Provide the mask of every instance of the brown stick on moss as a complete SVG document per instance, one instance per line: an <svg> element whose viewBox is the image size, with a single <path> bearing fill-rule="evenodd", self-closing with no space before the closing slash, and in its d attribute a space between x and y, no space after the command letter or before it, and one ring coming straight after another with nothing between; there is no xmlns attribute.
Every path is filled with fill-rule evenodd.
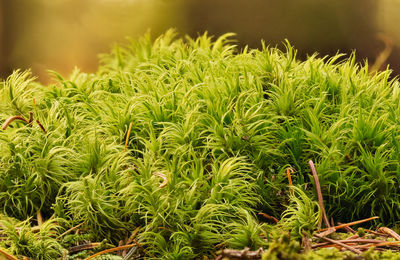
<svg viewBox="0 0 400 260"><path fill-rule="evenodd" d="M379 247L394 246L398 247L398 246L400 243L400 241L385 241L385 242L373 244L370 244L360 245L356 247L361 249L365 248L369 248L373 246L375 247Z"/></svg>
<svg viewBox="0 0 400 260"><path fill-rule="evenodd" d="M43 218L41 213L39 209L37 212L37 218L38 226L41 226L43 223Z"/></svg>
<svg viewBox="0 0 400 260"><path fill-rule="evenodd" d="M126 138L125 143L125 147L124 151L126 152L127 150L129 139L132 127L132 122L130 122Z"/></svg>
<svg viewBox="0 0 400 260"><path fill-rule="evenodd" d="M378 230L378 231L389 235L396 239L398 241L400 241L400 235L398 234L393 230L389 228L385 227L380 227Z"/></svg>
<svg viewBox="0 0 400 260"><path fill-rule="evenodd" d="M24 118L25 117L19 116L13 116L9 118L8 118L5 122L2 127L2 130L6 130L7 128L13 121L18 120L22 121L27 124L29 124L29 121Z"/></svg>
<svg viewBox="0 0 400 260"><path fill-rule="evenodd" d="M129 248L136 246L137 246L136 242L135 244L126 245L113 248L104 250L93 255L86 258L85 260L88 260L103 254L112 252L121 250Z"/></svg>
<svg viewBox="0 0 400 260"><path fill-rule="evenodd" d="M103 243L99 242L92 242L94 243L89 243L76 246L68 248L68 250L70 253L74 253L95 248L101 245Z"/></svg>
<svg viewBox="0 0 400 260"><path fill-rule="evenodd" d="M31 125L33 121L33 112L29 112L29 119L28 124Z"/></svg>
<svg viewBox="0 0 400 260"><path fill-rule="evenodd" d="M314 164L312 160L309 160L309 166L312 172L314 179L316 187L318 198L318 202L321 209L323 218L326 226L329 228L330 228L329 220L328 220L324 206L323 202L323 198L321 190L320 184L316 170ZM319 223L319 229L321 224L322 223Z"/></svg>
<svg viewBox="0 0 400 260"><path fill-rule="evenodd" d="M245 249L241 250L229 249L225 249L219 252L222 257L222 259L225 257L229 259L260 259L262 255L263 251L264 252L262 248L260 248L256 251L250 251L250 250L247 246Z"/></svg>
<svg viewBox="0 0 400 260"><path fill-rule="evenodd" d="M132 233L128 239L125 244L127 245L133 242L141 227L140 226L136 228ZM123 256L125 256L127 252L126 248L122 253Z"/></svg>
<svg viewBox="0 0 400 260"><path fill-rule="evenodd" d="M343 243L326 237L322 237L316 234L314 234L314 236L321 239L329 242L340 246L345 248L357 254L361 254L362 252L359 250Z"/></svg>
<svg viewBox="0 0 400 260"><path fill-rule="evenodd" d="M2 248L0 248L0 255L6 256L4 257L8 260L17 260L19 259L14 256L10 254Z"/></svg>
<svg viewBox="0 0 400 260"><path fill-rule="evenodd" d="M275 224L276 224L280 221L274 217L262 212L259 212L258 215L260 215L267 219L271 221Z"/></svg>
<svg viewBox="0 0 400 260"><path fill-rule="evenodd" d="M44 133L46 134L48 132L46 130L39 120L37 119L36 121L39 126Z"/></svg>
<svg viewBox="0 0 400 260"><path fill-rule="evenodd" d="M287 168L287 174L289 185L289 190L291 195L295 194L294 193L292 183L291 173L295 173L294 172L292 168Z"/></svg>
<svg viewBox="0 0 400 260"><path fill-rule="evenodd" d="M365 219L352 222L339 225L333 227L331 228L339 229L354 225L362 223L373 220L379 218L378 216L374 216L376 217L372 217ZM322 232L327 230L330 228L323 228L325 229L321 229L316 232Z"/></svg>
<svg viewBox="0 0 400 260"><path fill-rule="evenodd" d="M30 112L29 120L28 120L21 116L13 116L7 119L4 123L2 127L2 130L6 130L7 128L13 121L18 120L19 120L31 126L33 121L33 114L34 113ZM46 130L39 120L37 119L36 121L39 126L44 133L46 134L47 132Z"/></svg>
<svg viewBox="0 0 400 260"><path fill-rule="evenodd" d="M357 239L351 239L337 240L335 241L340 242L346 244L350 243L352 244L356 243L367 244L367 243L378 244L388 242L384 240L368 239L363 239L359 238ZM322 243L318 243L311 246L313 249L316 248L330 245L334 245L332 243L328 242L324 242Z"/></svg>

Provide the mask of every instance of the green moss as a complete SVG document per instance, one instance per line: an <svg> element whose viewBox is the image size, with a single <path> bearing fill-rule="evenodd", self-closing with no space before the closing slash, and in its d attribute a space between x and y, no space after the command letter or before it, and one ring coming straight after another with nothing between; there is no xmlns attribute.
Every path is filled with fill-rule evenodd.
<svg viewBox="0 0 400 260"><path fill-rule="evenodd" d="M286 42L286 51L264 46L260 49L237 49L231 42L232 33L214 39L205 34L197 38L179 39L171 29L154 41L148 36L115 48L108 54L103 55L97 73L88 74L75 70L68 78L54 72L54 82L48 86L36 83L29 72L16 71L0 84L0 123L4 124L10 116L33 117L30 124L17 119L0 132L0 210L8 216L36 224L36 215L39 210L45 219L56 218L65 220L60 225L65 229L81 224L79 232L91 236L92 241L101 241L106 238L116 245L130 236L130 232L140 227L137 239L144 246L138 252L151 258L170 258L185 259L211 255L216 245L243 248L266 247L272 240L269 234L276 228L262 223L258 213L262 212L283 220L284 226L296 241L303 232L313 233L319 217L315 191L307 162L310 158L315 162L328 215L337 221L346 222L377 215L385 226L396 226L400 218L400 143L400 85L398 79L391 79L389 70L378 73L370 73L367 65L356 64L353 55L323 58L313 55L303 61L297 60L295 49ZM292 177L297 196L290 198L286 170L289 166L294 170ZM49 252L59 254L60 241L53 239ZM15 236L5 247L18 248L22 242ZM277 256L282 250L271 245L271 254ZM27 251L14 250L19 254L32 254ZM298 254L296 249L286 257ZM164 175L168 184L159 186L164 180Z"/></svg>

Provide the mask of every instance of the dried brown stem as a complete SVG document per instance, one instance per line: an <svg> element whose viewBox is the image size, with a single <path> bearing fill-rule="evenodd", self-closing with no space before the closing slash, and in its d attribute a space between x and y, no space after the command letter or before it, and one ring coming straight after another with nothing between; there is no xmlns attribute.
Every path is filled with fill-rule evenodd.
<svg viewBox="0 0 400 260"><path fill-rule="evenodd" d="M29 124L29 121L24 118L25 117L19 116L13 116L9 118L4 122L4 123L2 127L2 130L6 130L7 128L13 121L18 120L22 121L27 124Z"/></svg>
<svg viewBox="0 0 400 260"><path fill-rule="evenodd" d="M371 230L367 229L365 229L364 228L365 232L379 236L383 236L386 237L391 236L385 233L378 232Z"/></svg>
<svg viewBox="0 0 400 260"><path fill-rule="evenodd" d="M134 244L126 245L113 248L104 250L93 255L86 258L85 260L88 260L98 256L104 254L112 252L121 250L129 248L136 246L137 246L137 243Z"/></svg>
<svg viewBox="0 0 400 260"><path fill-rule="evenodd" d="M291 195L295 194L294 193L292 183L291 173L295 172L292 170L294 169L288 168L287 169L287 174L289 185L289 190Z"/></svg>
<svg viewBox="0 0 400 260"><path fill-rule="evenodd" d="M342 228L348 232L350 232L354 234L357 232L355 230L348 226L344 226L346 227ZM339 226L340 225L344 223L338 222Z"/></svg>
<svg viewBox="0 0 400 260"><path fill-rule="evenodd" d="M29 117L28 124L31 125L33 121L33 112L29 112Z"/></svg>
<svg viewBox="0 0 400 260"><path fill-rule="evenodd" d="M126 138L125 142L125 146L124 151L126 152L127 150L129 139L131 131L132 125L134 123L130 122Z"/></svg>
<svg viewBox="0 0 400 260"><path fill-rule="evenodd" d="M39 209L37 212L37 218L38 226L40 227L43 223L43 218L41 213Z"/></svg>
<svg viewBox="0 0 400 260"><path fill-rule="evenodd" d="M46 130L39 120L37 118L36 122L44 133L46 134L48 132Z"/></svg>
<svg viewBox="0 0 400 260"><path fill-rule="evenodd" d="M132 243L134 239L138 233L141 227L137 227L132 233L130 237L128 239L126 243L127 244L128 244Z"/></svg>
<svg viewBox="0 0 400 260"><path fill-rule="evenodd" d="M4 123L2 127L2 130L6 130L7 128L13 121L18 120L22 121L30 126L32 125L33 119L33 112L29 112L29 118L28 120L21 116L13 116L7 119ZM47 133L46 129L44 127L38 119L36 121L39 126L44 133Z"/></svg>
<svg viewBox="0 0 400 260"><path fill-rule="evenodd" d="M336 230L335 228L330 228L318 234L320 236L324 237L329 235L337 231Z"/></svg>
<svg viewBox="0 0 400 260"><path fill-rule="evenodd" d="M101 242L96 242L92 243L89 243L76 246L68 248L68 250L70 253L74 253L79 252L81 251L95 248L101 245Z"/></svg>
<svg viewBox="0 0 400 260"><path fill-rule="evenodd" d="M313 235L316 237L322 239L326 241L334 244L339 245L357 254L361 254L362 252L359 250L343 243L326 237L322 237L316 234Z"/></svg>
<svg viewBox="0 0 400 260"><path fill-rule="evenodd" d="M385 227L381 227L377 230L380 232L387 234L391 236L397 240L400 241L400 235L398 234L393 230L389 228Z"/></svg>
<svg viewBox="0 0 400 260"><path fill-rule="evenodd" d="M318 202L321 209L322 214L325 224L329 229L330 227L330 226L328 218L326 214L326 213L323 202L323 198L317 172L316 171L314 164L312 160L309 160L309 166L312 172L316 187L318 198ZM318 226L320 229L321 225L321 220Z"/></svg>
<svg viewBox="0 0 400 260"><path fill-rule="evenodd" d="M350 239L340 240L336 240L334 241L340 242L345 244L352 243L372 243L377 244L386 242L388 242L383 240L367 239L363 239L359 238L361 239ZM333 243L327 242L323 242L325 243L320 243L312 245L312 248L315 248L323 246L331 245Z"/></svg>
<svg viewBox="0 0 400 260"><path fill-rule="evenodd" d="M351 236L345 239L345 240L356 239L360 238L358 234L355 234Z"/></svg>
<svg viewBox="0 0 400 260"><path fill-rule="evenodd" d="M389 242L388 241L384 242L370 245L361 245L357 247L360 248L368 248L372 246L376 247L391 246L398 246L400 243L400 241L393 241Z"/></svg>
<svg viewBox="0 0 400 260"><path fill-rule="evenodd" d="M250 251L250 249L246 247L246 248L242 250L226 249L222 250L220 253L221 257L222 255L222 260L225 256L226 257L229 259L260 259L261 257L263 252L264 252L262 248L260 248L256 251Z"/></svg>
<svg viewBox="0 0 400 260"><path fill-rule="evenodd" d="M305 254L306 253L311 250L311 242L309 236L306 232L303 231L302 241L302 245L304 249Z"/></svg>
<svg viewBox="0 0 400 260"><path fill-rule="evenodd" d="M271 221L275 224L276 224L280 221L274 217L262 212L259 212L258 215L260 215L267 219Z"/></svg>
<svg viewBox="0 0 400 260"><path fill-rule="evenodd" d="M133 242L141 227L137 227L132 233L128 239L125 244L127 245ZM123 253L122 251L122 256L125 256L127 252L127 249L124 249Z"/></svg>
<svg viewBox="0 0 400 260"><path fill-rule="evenodd" d="M339 225L333 227L331 228L339 229L354 225L362 223L373 220L379 218L378 216L374 216L376 217L372 217L365 219L352 222ZM325 229L321 229L316 232L320 232L328 230L330 228L323 228Z"/></svg>
<svg viewBox="0 0 400 260"><path fill-rule="evenodd" d="M0 248L0 254L4 256L7 260L17 260L19 259L9 253L5 250L2 248Z"/></svg>

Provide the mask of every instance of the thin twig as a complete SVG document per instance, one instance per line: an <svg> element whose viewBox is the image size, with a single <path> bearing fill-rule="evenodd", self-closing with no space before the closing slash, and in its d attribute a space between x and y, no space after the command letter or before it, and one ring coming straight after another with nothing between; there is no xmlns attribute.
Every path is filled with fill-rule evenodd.
<svg viewBox="0 0 400 260"><path fill-rule="evenodd" d="M274 217L262 212L259 212L258 215L260 215L267 219L271 221L275 224L276 224L280 221Z"/></svg>
<svg viewBox="0 0 400 260"><path fill-rule="evenodd" d="M19 116L13 116L9 118L4 122L4 123L2 127L2 130L6 130L10 123L11 124L13 121L18 120L25 122L23 123L29 124L29 121L24 118L25 117Z"/></svg>
<svg viewBox="0 0 400 260"><path fill-rule="evenodd" d="M303 231L302 242L302 247L304 248L304 252L306 253L311 250L311 242L309 236L306 232Z"/></svg>
<svg viewBox="0 0 400 260"><path fill-rule="evenodd" d="M340 242L345 244L352 243L373 243L377 244L387 242L387 241L382 240L368 239L364 239L358 238L360 239L352 239L336 240L334 241ZM331 245L331 243L329 242L325 242L321 243L315 244L310 247L315 248L323 246Z"/></svg>
<svg viewBox="0 0 400 260"><path fill-rule="evenodd" d="M37 119L36 121L39 126L44 133L46 134L48 132L46 130L39 120Z"/></svg>
<svg viewBox="0 0 400 260"><path fill-rule="evenodd" d="M40 227L43 223L43 218L41 213L39 209L37 212L37 218L38 226Z"/></svg>
<svg viewBox="0 0 400 260"><path fill-rule="evenodd" d="M124 256L123 254L123 260L126 260L131 259L131 258L138 248L138 246L136 246L132 247ZM128 249L124 249L124 253L126 250Z"/></svg>
<svg viewBox="0 0 400 260"><path fill-rule="evenodd" d="M354 234L357 232L355 230L348 226L344 226L346 227L342 228L348 232L350 232ZM339 226L340 225L344 223L338 222Z"/></svg>
<svg viewBox="0 0 400 260"><path fill-rule="evenodd" d="M377 230L383 233L387 234L391 236L397 240L400 241L400 237L399 234L398 234L393 230L389 228L385 227L381 227Z"/></svg>
<svg viewBox="0 0 400 260"><path fill-rule="evenodd" d="M136 243L134 244L126 245L113 248L104 250L97 253L86 258L85 260L88 260L103 254L112 252L121 250L129 248L136 246L137 246Z"/></svg>
<svg viewBox="0 0 400 260"><path fill-rule="evenodd" d="M400 243L400 241L388 241L384 242L375 244L372 244L372 246L376 247L391 246L398 246ZM371 246L371 245L361 245L356 247L360 248L367 248Z"/></svg>
<svg viewBox="0 0 400 260"><path fill-rule="evenodd" d="M316 237L332 243L335 244L339 245L357 254L361 254L362 252L360 250L356 249L351 246L345 244L341 242L337 241L334 240L326 237L322 237L316 234L313 235Z"/></svg>
<svg viewBox="0 0 400 260"><path fill-rule="evenodd" d="M365 230L365 232L379 236L389 237L391 235L389 235L385 233L378 232L371 230L367 229L363 229Z"/></svg>
<svg viewBox="0 0 400 260"><path fill-rule="evenodd" d="M357 239L361 237L357 234L355 234L345 239L346 240Z"/></svg>
<svg viewBox="0 0 400 260"><path fill-rule="evenodd" d="M222 256L222 260L225 256L226 257L229 259L260 259L262 255L263 251L264 252L262 248L260 248L256 251L250 251L250 250L247 246L246 248L242 250L226 249L222 250L220 253Z"/></svg>
<svg viewBox="0 0 400 260"><path fill-rule="evenodd" d="M18 260L18 258L17 258L6 251L5 249L1 248L0 249L0 254L6 257L6 259L11 260Z"/></svg>
<svg viewBox="0 0 400 260"><path fill-rule="evenodd" d="M126 152L127 150L129 139L131 131L132 125L134 123L130 122L126 138L125 143L125 147L124 151Z"/></svg>
<svg viewBox="0 0 400 260"><path fill-rule="evenodd" d="M128 239L126 243L127 244L128 244L132 243L134 239L138 233L141 227L140 226L138 227L133 231L131 235Z"/></svg>
<svg viewBox="0 0 400 260"><path fill-rule="evenodd" d="M316 187L318 198L318 202L321 209L322 214L325 224L329 229L330 227L330 225L326 213L323 202L323 198L317 172L316 171L314 164L312 160L309 160L309 166L312 172ZM321 225L321 220L318 226L320 229Z"/></svg>
<svg viewBox="0 0 400 260"><path fill-rule="evenodd" d="M82 225L83 225L84 222L81 223L69 229L57 237L57 239L58 239L69 233L78 228Z"/></svg>
<svg viewBox="0 0 400 260"><path fill-rule="evenodd" d="M168 181L166 175L160 172L154 172L153 174L157 176L162 178L163 180L163 182L158 186L161 188L165 187L168 183Z"/></svg>
<svg viewBox="0 0 400 260"><path fill-rule="evenodd" d="M33 112L29 112L29 118L28 123L31 127L31 125L33 121Z"/></svg>
<svg viewBox="0 0 400 260"><path fill-rule="evenodd" d="M292 187L292 182L291 173L294 173L293 169L289 167L288 169L287 167L287 174L289 185L289 190L291 195L295 194L294 193L293 186Z"/></svg>
<svg viewBox="0 0 400 260"><path fill-rule="evenodd" d="M92 242L94 243L89 243L76 246L68 248L68 251L71 253L75 253L81 251L95 248L101 245L103 243L99 242Z"/></svg>
<svg viewBox="0 0 400 260"><path fill-rule="evenodd" d="M324 237L329 235L337 231L335 230L337 229L330 227L332 228L329 228L326 230L320 233L318 233L318 235Z"/></svg>
<svg viewBox="0 0 400 260"><path fill-rule="evenodd" d="M141 227L140 226L136 228L132 233L128 239L125 244L127 245L133 242ZM125 249L124 251L123 249L122 256L126 256L127 252L127 249Z"/></svg>
<svg viewBox="0 0 400 260"><path fill-rule="evenodd" d="M379 218L378 216L374 216L376 217L372 217L365 219L352 222L339 225L333 227L331 228L339 229L354 225L362 223L373 220ZM321 229L316 232L320 232L330 229L328 228L323 228L325 229Z"/></svg>

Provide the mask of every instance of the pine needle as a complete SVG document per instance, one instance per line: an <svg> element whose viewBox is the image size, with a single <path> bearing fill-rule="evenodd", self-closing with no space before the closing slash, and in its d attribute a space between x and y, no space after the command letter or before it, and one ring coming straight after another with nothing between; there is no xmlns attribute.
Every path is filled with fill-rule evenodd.
<svg viewBox="0 0 400 260"><path fill-rule="evenodd" d="M85 260L88 260L101 255L108 253L117 251L127 249L132 247L137 246L136 242L135 244L126 245L113 248L104 250L93 255L86 258Z"/></svg>

